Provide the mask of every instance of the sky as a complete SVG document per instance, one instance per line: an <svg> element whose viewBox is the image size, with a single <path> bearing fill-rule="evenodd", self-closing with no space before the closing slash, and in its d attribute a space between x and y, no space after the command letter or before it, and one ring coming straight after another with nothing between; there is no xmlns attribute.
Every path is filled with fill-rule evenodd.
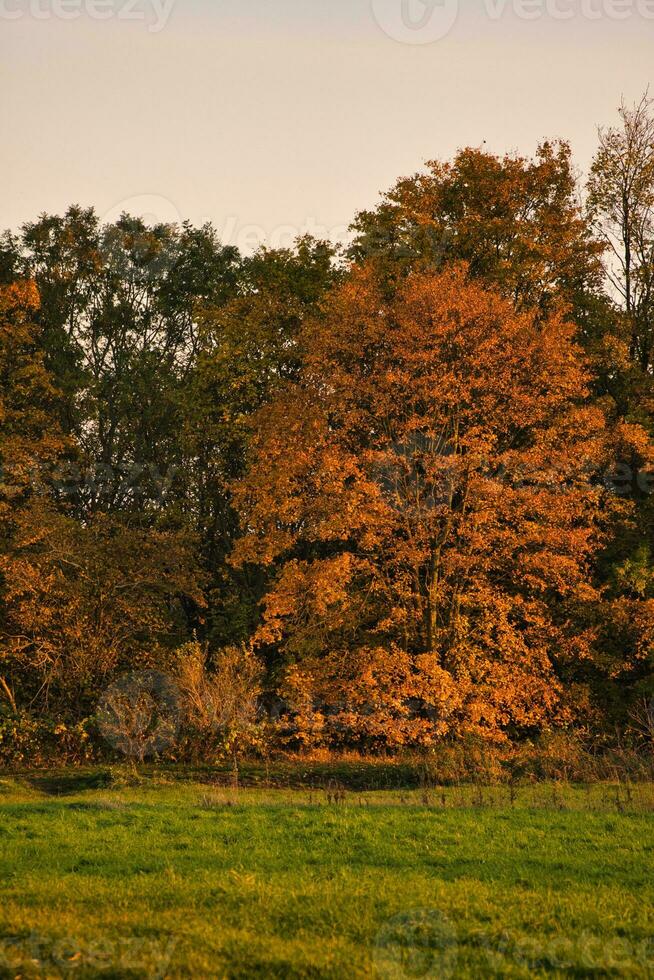
<svg viewBox="0 0 654 980"><path fill-rule="evenodd" d="M71 204L92 205L109 221L125 210L159 220L212 221L223 240L250 252L260 241L283 246L304 231L335 239L343 238L355 212L370 205L401 176L416 172L427 159L450 157L460 146L484 144L492 151L532 153L541 139L558 136L571 141L580 171L586 171L595 149L597 124L613 124L621 97L633 102L654 79L654 0L0 0L0 124L3 133L0 226L14 228L44 212L61 213Z"/></svg>

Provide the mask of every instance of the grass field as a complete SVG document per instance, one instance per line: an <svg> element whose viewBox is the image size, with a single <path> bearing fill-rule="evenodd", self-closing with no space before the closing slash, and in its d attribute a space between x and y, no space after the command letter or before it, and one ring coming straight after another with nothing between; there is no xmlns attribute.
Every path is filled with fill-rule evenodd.
<svg viewBox="0 0 654 980"><path fill-rule="evenodd" d="M509 792L506 787L364 792L288 789L222 789L197 783L146 779L139 785L102 785L103 779L0 778L0 978L55 977L269 977L290 978L549 977L654 976L654 796L651 785L628 791L602 785L589 789L543 785Z"/></svg>

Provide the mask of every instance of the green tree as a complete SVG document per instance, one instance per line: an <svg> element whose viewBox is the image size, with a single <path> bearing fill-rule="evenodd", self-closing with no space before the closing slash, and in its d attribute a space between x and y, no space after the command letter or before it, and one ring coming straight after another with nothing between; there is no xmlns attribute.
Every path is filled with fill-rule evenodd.
<svg viewBox="0 0 654 980"><path fill-rule="evenodd" d="M69 472L65 481L71 483L81 514L94 509L145 514L160 510L162 485L181 464L177 435L181 426L180 403L198 348L198 306L208 303L219 305L237 295L241 276L241 259L236 249L222 246L209 226L198 229L187 224L147 226L141 219L125 215L112 225L101 226L94 211L71 207L64 217L46 216L24 226L19 237L4 235L4 254L34 279L41 293L40 321L47 365L63 395L60 424L80 445L82 473Z"/></svg>

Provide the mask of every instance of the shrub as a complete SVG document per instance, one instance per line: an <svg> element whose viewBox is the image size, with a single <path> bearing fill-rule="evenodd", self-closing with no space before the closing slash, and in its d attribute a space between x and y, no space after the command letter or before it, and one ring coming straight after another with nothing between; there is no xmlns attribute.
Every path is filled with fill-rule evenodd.
<svg viewBox="0 0 654 980"><path fill-rule="evenodd" d="M250 650L244 647L227 647L211 658L207 648L196 641L184 645L178 652L176 681L179 687L185 719L186 750L205 759L212 753L220 755L229 754L235 759L245 750L258 747L261 743L262 729L257 724L257 718L263 670L261 663Z"/></svg>
<svg viewBox="0 0 654 980"><path fill-rule="evenodd" d="M93 719L86 719L70 724L51 718L36 718L26 713L0 714L0 766L6 768L36 768L54 763L78 764L94 761L99 755L92 736Z"/></svg>

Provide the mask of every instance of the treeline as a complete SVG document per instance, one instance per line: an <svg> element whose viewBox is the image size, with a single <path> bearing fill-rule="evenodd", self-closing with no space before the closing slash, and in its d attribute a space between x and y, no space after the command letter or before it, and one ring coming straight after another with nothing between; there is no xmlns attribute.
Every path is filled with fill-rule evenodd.
<svg viewBox="0 0 654 980"><path fill-rule="evenodd" d="M654 648L654 114L646 97L601 134L590 177L580 188L566 143L546 141L532 158L467 149L396 183L375 209L357 214L347 252L305 236L290 250L263 249L248 257L219 242L212 227L149 225L130 215L102 226L93 210L72 206L63 217L45 215L0 239L0 759L29 763L54 750L79 758L97 751L94 717L103 694L121 677L154 670L173 678L193 709L190 725L207 754L234 737L239 717L285 747L350 745L374 751L472 734L500 741L566 728L598 739L652 736Z"/></svg>

